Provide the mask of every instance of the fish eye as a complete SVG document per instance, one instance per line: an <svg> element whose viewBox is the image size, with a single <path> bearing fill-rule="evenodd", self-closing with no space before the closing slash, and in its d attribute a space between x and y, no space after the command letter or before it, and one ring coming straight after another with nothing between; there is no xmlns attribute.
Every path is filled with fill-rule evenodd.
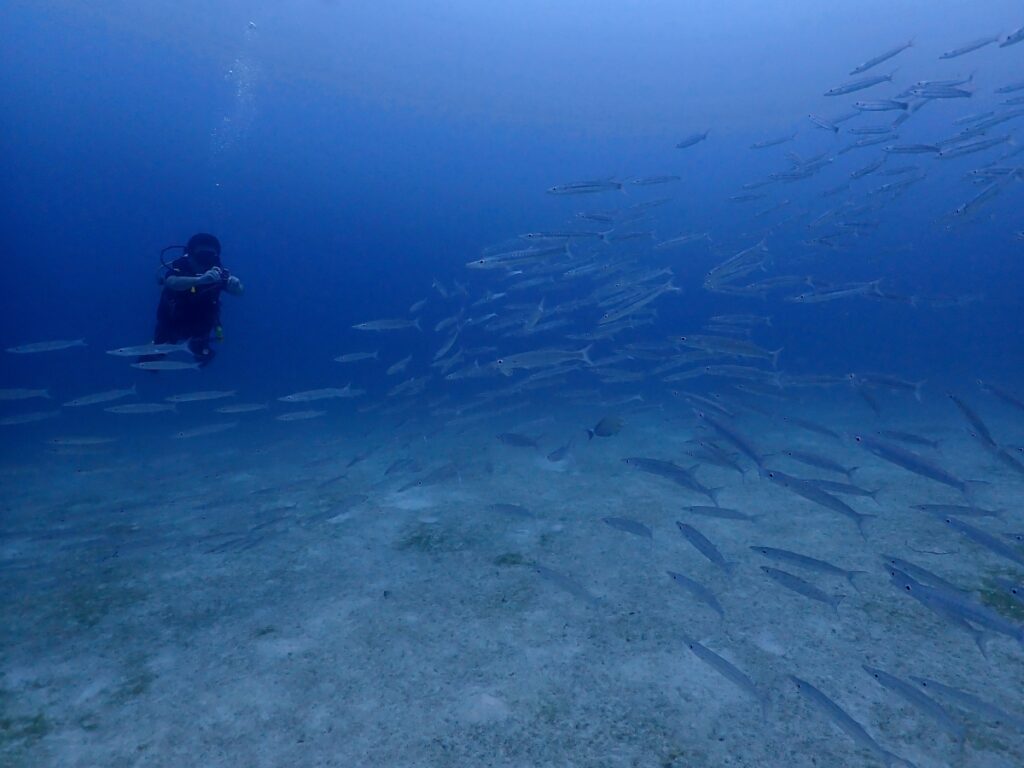
<svg viewBox="0 0 1024 768"><path fill-rule="evenodd" d="M856 435L855 437L854 435L854 440L858 443L862 442L862 438L860 435Z"/></svg>
<svg viewBox="0 0 1024 768"><path fill-rule="evenodd" d="M503 359L500 359L496 361L497 366L498 365L502 365L504 363Z"/></svg>

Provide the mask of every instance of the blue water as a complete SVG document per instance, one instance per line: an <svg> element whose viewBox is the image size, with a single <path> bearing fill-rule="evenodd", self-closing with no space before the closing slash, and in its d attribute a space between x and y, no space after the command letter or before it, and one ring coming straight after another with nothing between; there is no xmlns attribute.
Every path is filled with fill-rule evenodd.
<svg viewBox="0 0 1024 768"><path fill-rule="evenodd" d="M5 353L0 378L3 594L15 617L0 637L0 755L14 765L180 765L174 733L209 705L233 712L207 722L249 745L240 752L184 739L208 764L487 765L810 765L875 765L870 748L846 737L784 678L809 679L892 751L920 765L1020 765L1022 732L965 708L956 711L969 733L965 750L928 744L936 727L917 710L864 678L860 663L943 680L1024 716L1021 646L1003 638L983 657L966 634L893 590L878 555L944 551L920 557L1021 627L1021 605L993 596L993 577L1022 581L1021 563L952 533L909 507L916 502L1007 508L1003 518L970 518L998 538L1021 529L1024 372L1024 152L1024 55L1024 43L1001 45L1024 21L1018 2L746 2L320 2L297 3L11 2L0 11L0 129L6 157L0 187L6 298L0 305L0 348L81 337L87 346L32 354ZM686 454L685 439L709 439L681 391L713 399L769 465L794 444L863 470L852 478L882 493L880 507L855 497L853 507L879 516L863 542L843 519L825 516L748 532L708 524L707 533L741 563L742 580L726 583L702 559L688 561L727 604L723 624L662 613L673 583L630 581L693 558L672 523L689 492L624 467L628 455L675 461L722 491L722 506L805 514L818 507L770 487L728 437L710 435L746 469L742 476ZM158 298L159 251L198 232L215 232L245 295L222 297L224 338L210 367L154 374L104 351L151 341ZM867 595L846 590L841 638L813 634L748 552L755 537L872 572ZM202 662L240 641L206 613L223 603L236 627L254 623L235 683L263 662L276 671L171 712L167 703L204 679ZM694 350L675 341L700 333L781 351L776 369L762 358L720 352L669 373L711 364L748 366L762 383L709 375L673 382L656 368ZM906 430L942 446L903 445L971 484L962 494L857 447L850 434ZM412 633L439 671L427 681L389 637L402 622L371 601L436 582ZM606 239L570 238L571 260L546 273L550 258L505 271L466 268L479 255L564 244L566 238L527 241L526 232L603 232ZM683 631L748 671L773 703L766 721L680 643ZM596 366L572 364L548 386L525 384L551 363L500 376L494 361L511 354L591 345ZM764 258L727 289L786 275L806 280L759 296L734 295L704 284L708 271L763 240ZM625 276L624 305L670 279L676 288L629 315L642 323L602 338L603 295ZM360 659L367 678L309 692L287 679L292 642L308 676L343 657ZM211 389L238 394L153 415L110 414L104 408ZM604 515L640 520L655 531L649 552L608 542ZM945 150L1000 137L1007 140L959 158L887 153L883 147L928 144ZM532 522L493 528L480 511L491 502L528 505ZM180 588L196 590L203 617L165 634L158 615L182 615ZM345 601L345 643L301 623ZM861 100L902 99L899 110L863 113L823 131L807 115L839 121ZM460 661L447 655L469 637L492 636L505 653ZM424 299L419 330L360 332L359 322L414 317L409 307ZM897 95L919 80L953 80L960 99ZM359 396L288 405L280 396L349 384ZM850 150L860 127L888 125L905 113L908 119L883 143ZM81 409L61 406L76 397L135 385L137 396ZM771 317L739 337L707 325L712 315ZM602 613L535 565L570 575L603 598ZM893 73L893 81L834 98L824 92L851 79ZM581 662L560 666L554 625L568 624ZM965 116L992 111L1008 120L958 140ZM622 433L589 442L583 431L606 415L623 418ZM442 371L431 363L455 327L463 356ZM552 186L601 179L612 188L595 194L553 195ZM945 395L957 393L994 433L989 444ZM379 686L360 708L334 708L337 692ZM798 180L752 185L818 158L822 167ZM828 426L838 441L786 426L787 413ZM645 670L630 668L630 616L636 614ZM746 730L736 742L709 746L738 711ZM500 684L501 674L551 680L548 692ZM446 722L467 729L447 750L430 746ZM856 65L910 40L914 45L858 76ZM856 294L811 304L791 300L843 286ZM214 410L233 400L269 407L228 417ZM956 59L938 56L987 35L998 39ZM401 491L411 478L451 465L443 479ZM589 748L568 739L559 719L592 733ZM900 384L850 386L848 375L894 377ZM527 453L496 438L507 431L538 441ZM953 213L992 184L994 195L964 216ZM335 356L375 350L379 359L341 366ZM708 237L672 250L657 244L691 232ZM206 546L226 529L238 536L238 549ZM222 432L180 440L181 432L231 422ZM529 319L543 300L540 320L565 323L532 333ZM276 417L307 408L324 414L293 423ZM571 280L569 268L625 269ZM136 744L119 737L137 706ZM903 656L884 655L890 636L901 637ZM707 130L707 140L678 150L683 137ZM661 174L679 179L645 187L633 181ZM289 641L263 648L262 627ZM637 688L671 680L653 700ZM571 442L568 463L544 457ZM753 143L792 135L792 141L760 150ZM451 381L480 365L491 375ZM320 718L346 724L328 737ZM607 737L624 717L634 731ZM411 378L415 394L388 394ZM898 194L879 187L917 179ZM308 751L291 751L303 727ZM634 205L665 199L634 218ZM105 642L118 663L100 664ZM884 157L863 179L850 175ZM920 403L906 388L924 381ZM305 706L298 724L280 718ZM410 354L405 371L385 370Z"/></svg>

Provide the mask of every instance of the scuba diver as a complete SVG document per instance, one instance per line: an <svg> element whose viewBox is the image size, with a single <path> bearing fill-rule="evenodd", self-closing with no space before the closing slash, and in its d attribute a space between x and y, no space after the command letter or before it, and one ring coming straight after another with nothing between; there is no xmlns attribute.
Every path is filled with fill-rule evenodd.
<svg viewBox="0 0 1024 768"><path fill-rule="evenodd" d="M245 289L239 279L221 266L221 244L215 236L205 233L192 235L186 246L170 246L161 253L162 267L157 281L162 285L153 344L175 344L185 341L200 367L209 364L214 356L210 343L212 334L218 341L223 338L220 322L220 295L223 290L234 295L241 295ZM163 253L172 248L183 248L183 255L169 263L163 261ZM139 359L143 361L160 359L164 355L151 355Z"/></svg>

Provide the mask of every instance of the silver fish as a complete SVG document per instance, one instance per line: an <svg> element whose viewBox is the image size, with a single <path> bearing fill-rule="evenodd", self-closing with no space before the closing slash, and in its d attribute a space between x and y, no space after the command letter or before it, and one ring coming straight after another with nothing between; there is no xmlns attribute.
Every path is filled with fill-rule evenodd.
<svg viewBox="0 0 1024 768"><path fill-rule="evenodd" d="M909 106L908 102L891 99L878 100L862 101L855 102L854 107L861 111L868 111L872 112L881 111L892 111L901 110L906 111Z"/></svg>
<svg viewBox="0 0 1024 768"><path fill-rule="evenodd" d="M59 416L61 411L53 411L28 412L17 414L0 419L0 426L11 426L38 422Z"/></svg>
<svg viewBox="0 0 1024 768"><path fill-rule="evenodd" d="M114 401L138 394L134 384L131 388L125 389L115 389L76 398L63 404L66 407L80 407Z"/></svg>
<svg viewBox="0 0 1024 768"><path fill-rule="evenodd" d="M700 483L693 474L693 469L687 469L668 461L642 457L626 457L621 460L635 469L662 477L680 486L708 497L713 503L717 504L717 497L721 488L709 488Z"/></svg>
<svg viewBox="0 0 1024 768"><path fill-rule="evenodd" d="M546 193L556 195L565 195L588 194L598 193L608 191L620 190L622 187L622 183L609 180L596 180L592 181L585 181L553 186L549 188Z"/></svg>
<svg viewBox="0 0 1024 768"><path fill-rule="evenodd" d="M724 619L724 612L722 607L714 594L706 587L700 583L680 573L672 571L665 571L679 586L687 591L696 598L707 605Z"/></svg>
<svg viewBox="0 0 1024 768"><path fill-rule="evenodd" d="M491 503L487 508L491 511L510 516L520 518L534 519L536 516L526 508L518 504L504 503Z"/></svg>
<svg viewBox="0 0 1024 768"><path fill-rule="evenodd" d="M684 506L682 509L693 514L720 519L738 520L752 522L764 516L760 514L756 515L750 515L737 510L727 508L707 506Z"/></svg>
<svg viewBox="0 0 1024 768"><path fill-rule="evenodd" d="M866 575L867 571L844 569L822 560L788 550L756 545L751 545L750 549L770 559L793 564L816 572L844 577L854 588L859 590L855 581L856 576Z"/></svg>
<svg viewBox="0 0 1024 768"><path fill-rule="evenodd" d="M760 475L806 499L847 517L854 521L862 537L866 539L866 534L863 527L865 521L876 516L870 514L860 513L841 500L828 493L813 483L802 479L787 475L777 470L763 469Z"/></svg>
<svg viewBox="0 0 1024 768"><path fill-rule="evenodd" d="M1002 589L1004 593L1023 607L1024 607L1024 585L1015 583L1003 578L997 578L993 581Z"/></svg>
<svg viewBox="0 0 1024 768"><path fill-rule="evenodd" d="M977 39L964 45L940 54L939 59L952 59L977 50L999 40L999 36L995 35Z"/></svg>
<svg viewBox="0 0 1024 768"><path fill-rule="evenodd" d="M847 495L871 498L877 505L878 502L877 495L881 489L871 490L865 489L852 484L823 479L811 478L805 481L815 486L828 493L843 495Z"/></svg>
<svg viewBox="0 0 1024 768"><path fill-rule="evenodd" d="M588 354L593 345L589 345L579 350L545 349L509 355L495 360L492 365L497 370L505 376L511 376L515 370L558 366L568 362L580 361L590 366L594 364Z"/></svg>
<svg viewBox="0 0 1024 768"><path fill-rule="evenodd" d="M282 413L275 417L276 420L284 422L299 421L311 419L325 415L327 411L317 410L304 410Z"/></svg>
<svg viewBox="0 0 1024 768"><path fill-rule="evenodd" d="M223 423L211 424L180 431L171 436L175 439L187 439L219 433L233 428L237 426L239 422L227 422Z"/></svg>
<svg viewBox="0 0 1024 768"><path fill-rule="evenodd" d="M1006 38L1001 41L999 45L1000 48L1011 46L1024 40L1024 27L1022 27L1007 35Z"/></svg>
<svg viewBox="0 0 1024 768"><path fill-rule="evenodd" d="M937 723L941 729L959 745L963 742L965 735L965 729L963 725L953 719L943 707L922 692L921 687L912 685L880 669L866 665L862 665L863 669L885 688L894 692Z"/></svg>
<svg viewBox="0 0 1024 768"><path fill-rule="evenodd" d="M918 455L897 446L885 443L866 436L858 436L854 439L872 453L881 458L914 473L927 478L954 488L962 493L966 493L967 484L942 468Z"/></svg>
<svg viewBox="0 0 1024 768"><path fill-rule="evenodd" d="M658 176L643 177L632 180L632 185L645 186L656 185L673 182L681 180L681 176L669 175L662 175Z"/></svg>
<svg viewBox="0 0 1024 768"><path fill-rule="evenodd" d="M174 403L178 404L183 403L208 401L233 397L237 392L235 389L228 391L200 391L169 396L165 398L166 402Z"/></svg>
<svg viewBox="0 0 1024 768"><path fill-rule="evenodd" d="M817 127L838 134L840 127L833 122L814 114L809 114L808 119Z"/></svg>
<svg viewBox="0 0 1024 768"><path fill-rule="evenodd" d="M926 586L918 582L901 569L890 564L887 567L892 585L953 625L971 635L980 651L987 658L987 636L973 626L955 606L938 598L938 594ZM942 594L952 594L944 589Z"/></svg>
<svg viewBox="0 0 1024 768"><path fill-rule="evenodd" d="M639 522L630 518L616 517L607 517L602 518L603 522L615 529L641 537L651 539L652 535L651 529Z"/></svg>
<svg viewBox="0 0 1024 768"><path fill-rule="evenodd" d="M1010 637L1024 646L1024 627L1006 619L999 613L976 601L970 594L958 591L952 592L941 588L924 585L898 569L890 568L891 581L898 588L932 610L946 616L959 620L974 632L970 624L974 624ZM984 638L979 638L975 633L975 639L984 654L983 644Z"/></svg>
<svg viewBox="0 0 1024 768"><path fill-rule="evenodd" d="M1000 517L1005 514L1004 510L994 510L968 505L938 504L916 504L910 506L915 509L944 516L948 515L974 517Z"/></svg>
<svg viewBox="0 0 1024 768"><path fill-rule="evenodd" d="M426 487L443 483L453 479L462 480L457 465L453 462L449 462L421 477L413 480L398 488L399 492L404 492L413 488L419 488Z"/></svg>
<svg viewBox="0 0 1024 768"><path fill-rule="evenodd" d="M132 363L131 367L142 370L153 371L168 371L191 370L199 370L199 363L168 360L154 360Z"/></svg>
<svg viewBox="0 0 1024 768"><path fill-rule="evenodd" d="M691 134L680 141L675 145L677 149L683 149L691 147L707 139L710 131L703 131L705 132Z"/></svg>
<svg viewBox="0 0 1024 768"><path fill-rule="evenodd" d="M960 398L949 392L948 397L954 404L973 428L975 433L980 440L990 448L999 448L987 427L979 416L964 402Z"/></svg>
<svg viewBox="0 0 1024 768"><path fill-rule="evenodd" d="M397 319L383 319L363 322L353 325L352 328L364 331L383 331L400 330L412 328L422 331L418 318L413 320L399 318Z"/></svg>
<svg viewBox="0 0 1024 768"><path fill-rule="evenodd" d="M940 441L927 438L916 434L903 431L893 430L879 430L878 434L886 438L913 445L924 446L934 449L938 449Z"/></svg>
<svg viewBox="0 0 1024 768"><path fill-rule="evenodd" d="M583 600L592 606L597 607L601 605L602 601L579 583L566 575L535 562L532 567L533 571L546 580L578 598Z"/></svg>
<svg viewBox="0 0 1024 768"><path fill-rule="evenodd" d="M22 354L29 354L63 350L71 348L82 347L86 346L84 339L75 339L73 340L58 340L38 342L11 347L6 349L7 353Z"/></svg>
<svg viewBox="0 0 1024 768"><path fill-rule="evenodd" d="M767 699L764 693L750 680L748 676L730 662L723 658L692 638L682 633L677 633L693 654L725 678L757 701L761 708L763 717L767 716Z"/></svg>
<svg viewBox="0 0 1024 768"><path fill-rule="evenodd" d="M948 526L958 531L982 546L997 554L1018 564L1024 566L1024 554L1020 550L1005 543L996 537L982 530L951 516L946 516L945 521Z"/></svg>
<svg viewBox="0 0 1024 768"><path fill-rule="evenodd" d="M714 544L695 528L679 521L675 521L677 526L684 537L695 548L711 562L730 575L735 571L736 564L725 560L721 553Z"/></svg>
<svg viewBox="0 0 1024 768"><path fill-rule="evenodd" d="M344 388L326 388L297 392L286 396L278 397L279 401L288 403L309 402L327 399L356 397L363 391L352 389L348 383Z"/></svg>
<svg viewBox="0 0 1024 768"><path fill-rule="evenodd" d="M370 352L357 352L344 354L334 358L334 362L345 363L350 363L365 360L376 360L380 358L377 350Z"/></svg>
<svg viewBox="0 0 1024 768"><path fill-rule="evenodd" d="M109 444L115 441L115 438L101 437L55 437L46 441L48 444L59 447L68 447L73 448L92 447Z"/></svg>
<svg viewBox="0 0 1024 768"><path fill-rule="evenodd" d="M695 410L696 414L701 421L708 425L724 439L753 461L759 468L763 467L763 458L754 448L745 437L736 430L708 413L707 411Z"/></svg>
<svg viewBox="0 0 1024 768"><path fill-rule="evenodd" d="M903 145L889 145L884 147L884 151L889 154L935 154L940 152L940 147L928 144L905 144Z"/></svg>
<svg viewBox="0 0 1024 768"><path fill-rule="evenodd" d="M176 409L175 405L168 403L135 403L108 407L103 410L111 413L120 414L151 414L155 413L175 411Z"/></svg>
<svg viewBox="0 0 1024 768"><path fill-rule="evenodd" d="M0 401L19 401L39 398L48 399L51 397L47 389L42 389L10 388L12 389L0 389Z"/></svg>
<svg viewBox="0 0 1024 768"><path fill-rule="evenodd" d="M1019 397L1005 388L995 384L978 379L978 384L981 389L997 397L1006 403L1024 411L1024 401Z"/></svg>
<svg viewBox="0 0 1024 768"><path fill-rule="evenodd" d="M1019 91L1024 90L1024 79L1010 84L996 88L994 92L998 94L1007 94Z"/></svg>
<svg viewBox="0 0 1024 768"><path fill-rule="evenodd" d="M386 371L386 375L394 375L405 370L412 358L412 355L410 354L388 367Z"/></svg>
<svg viewBox="0 0 1024 768"><path fill-rule="evenodd" d="M155 343L124 347L106 351L107 354L120 357L139 357L151 355L164 355L178 353L191 354L188 341L176 344L157 344Z"/></svg>
<svg viewBox="0 0 1024 768"><path fill-rule="evenodd" d="M943 589L951 593L959 592L965 594L969 593L943 578L913 563L891 555L883 555L887 566L890 570L895 569L902 572L927 585Z"/></svg>
<svg viewBox="0 0 1024 768"><path fill-rule="evenodd" d="M947 686L932 679L914 676L910 677L924 689L945 697L955 702L957 706L997 722L1008 725L1024 733L1024 717L1010 713L973 695L955 688Z"/></svg>
<svg viewBox="0 0 1024 768"><path fill-rule="evenodd" d="M798 594L830 606L838 618L838 605L845 599L845 595L832 596L824 592L808 582L788 572L767 566L760 566L762 572L784 587Z"/></svg>
<svg viewBox="0 0 1024 768"><path fill-rule="evenodd" d="M788 135L772 139L762 140L749 145L751 149L758 150L777 146L794 140L797 134L793 133Z"/></svg>
<svg viewBox="0 0 1024 768"><path fill-rule="evenodd" d="M823 94L826 96L836 96L845 95L877 85L886 82L892 82L895 72L888 75L881 75L871 76L848 82L836 87L830 89Z"/></svg>
<svg viewBox="0 0 1024 768"><path fill-rule="evenodd" d="M789 679L796 687L799 693L821 711L859 746L868 750L888 767L896 763L901 764L914 768L913 764L884 749L867 733L863 727L827 696L808 682L789 674Z"/></svg>
<svg viewBox="0 0 1024 768"><path fill-rule="evenodd" d="M851 70L850 75L855 75L866 71L894 57L905 50L913 46L913 40L910 40L864 62Z"/></svg>
<svg viewBox="0 0 1024 768"><path fill-rule="evenodd" d="M216 409L216 412L224 414L235 414L252 412L265 410L270 406L266 403L238 403L222 406Z"/></svg>
<svg viewBox="0 0 1024 768"><path fill-rule="evenodd" d="M783 453L792 459L807 465L845 475L848 477L859 467L846 467L826 457L814 453L796 450L787 450Z"/></svg>

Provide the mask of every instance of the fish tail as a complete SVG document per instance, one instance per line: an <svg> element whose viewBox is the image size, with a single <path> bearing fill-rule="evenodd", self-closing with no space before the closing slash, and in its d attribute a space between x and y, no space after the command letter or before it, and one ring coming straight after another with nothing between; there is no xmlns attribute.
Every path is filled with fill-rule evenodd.
<svg viewBox="0 0 1024 768"><path fill-rule="evenodd" d="M593 439L595 433L594 431L590 429L586 429L586 431L588 435L588 442Z"/></svg>
<svg viewBox="0 0 1024 768"><path fill-rule="evenodd" d="M415 318L413 322L413 326L418 330L421 332L423 331L422 327L421 327L419 318Z"/></svg>
<svg viewBox="0 0 1024 768"><path fill-rule="evenodd" d="M831 604L833 611L838 618L839 615L838 610L839 606L846 597L846 595L839 595L834 597L830 604Z"/></svg>
<svg viewBox="0 0 1024 768"><path fill-rule="evenodd" d="M770 353L772 362L772 366L777 369L778 365L778 358L779 354L783 351L784 347L780 347Z"/></svg>
<svg viewBox="0 0 1024 768"><path fill-rule="evenodd" d="M593 344L590 344L580 350L580 354L584 362L590 366L595 365L589 356L589 353L593 346Z"/></svg>
<svg viewBox="0 0 1024 768"><path fill-rule="evenodd" d="M982 631L978 631L974 633L974 640L979 650L985 659L989 659L988 649L987 644L990 638Z"/></svg>
<svg viewBox="0 0 1024 768"><path fill-rule="evenodd" d="M716 507L721 505L719 503L718 497L722 490L725 488L723 487L710 488L707 494L713 502Z"/></svg>
<svg viewBox="0 0 1024 768"><path fill-rule="evenodd" d="M861 576L865 576L870 573L866 571L856 570L854 571L847 571L846 577L848 581L857 592L861 591L859 586L857 585L856 578Z"/></svg>

